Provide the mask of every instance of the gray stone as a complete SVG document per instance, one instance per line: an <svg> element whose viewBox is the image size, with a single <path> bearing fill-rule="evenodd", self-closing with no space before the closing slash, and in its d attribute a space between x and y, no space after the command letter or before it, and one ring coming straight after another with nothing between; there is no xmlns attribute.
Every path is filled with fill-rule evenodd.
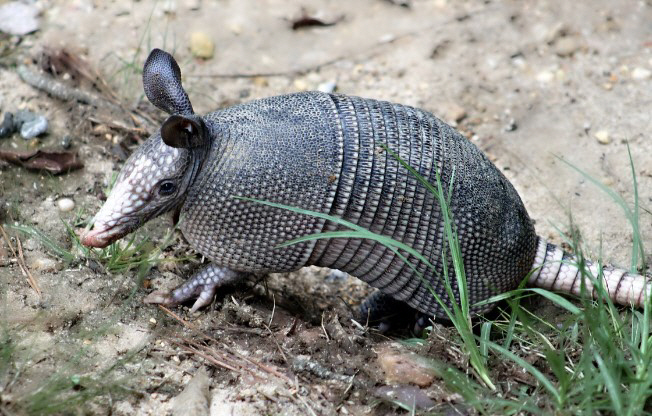
<svg viewBox="0 0 652 416"><path fill-rule="evenodd" d="M37 115L34 119L24 122L20 128L20 132L21 136L25 139L31 139L45 133L48 127L48 122L46 118L41 115Z"/></svg>
<svg viewBox="0 0 652 416"><path fill-rule="evenodd" d="M13 113L9 112L6 112L3 121L0 125L0 138L4 138L9 136L17 130L17 126L14 117Z"/></svg>
<svg viewBox="0 0 652 416"><path fill-rule="evenodd" d="M17 1L13 1L0 6L0 31L13 35L23 36L39 29L39 23L37 19L38 11L37 7L33 4L28 4Z"/></svg>

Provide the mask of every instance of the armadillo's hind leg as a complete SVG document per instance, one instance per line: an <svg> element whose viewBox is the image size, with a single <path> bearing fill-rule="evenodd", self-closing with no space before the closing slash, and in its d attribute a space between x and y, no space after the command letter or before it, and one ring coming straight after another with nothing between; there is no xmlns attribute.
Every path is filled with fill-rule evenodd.
<svg viewBox="0 0 652 416"><path fill-rule="evenodd" d="M219 287L235 282L248 275L247 273L239 272L210 264L198 271L188 280L180 286L170 292L162 291L155 291L148 295L144 300L145 303L151 303L167 305L176 305L197 297L191 309L191 313L211 303L216 292Z"/></svg>
<svg viewBox="0 0 652 416"><path fill-rule="evenodd" d="M377 327L380 332L384 333L390 330L395 330L403 327L407 324L413 324L413 333L419 335L428 324L428 317L412 308L402 301L397 300L386 294L380 291L376 291L367 297L359 307L359 319L362 323Z"/></svg>

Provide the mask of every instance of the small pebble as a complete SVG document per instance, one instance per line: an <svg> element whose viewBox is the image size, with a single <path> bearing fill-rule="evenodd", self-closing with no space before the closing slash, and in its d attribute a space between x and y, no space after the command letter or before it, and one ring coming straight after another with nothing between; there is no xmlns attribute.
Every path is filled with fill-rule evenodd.
<svg viewBox="0 0 652 416"><path fill-rule="evenodd" d="M379 43L388 43L393 42L396 38L396 36L395 35L391 33L389 33L382 35L379 39Z"/></svg>
<svg viewBox="0 0 652 416"><path fill-rule="evenodd" d="M510 132L515 131L518 127L518 126L514 118L510 118L507 123L504 127L503 130L506 132Z"/></svg>
<svg viewBox="0 0 652 416"><path fill-rule="evenodd" d="M69 135L65 135L61 140L60 144L64 149L68 149L71 147L72 137Z"/></svg>
<svg viewBox="0 0 652 416"><path fill-rule="evenodd" d="M190 45L191 53L196 57L202 59L209 59L213 57L214 51L214 43L212 39L206 33L202 32L192 32L190 40Z"/></svg>
<svg viewBox="0 0 652 416"><path fill-rule="evenodd" d="M103 124L98 124L92 130L94 134L99 135L103 135L107 134L110 130L109 130L108 126L107 126Z"/></svg>
<svg viewBox="0 0 652 416"><path fill-rule="evenodd" d="M75 204L73 200L69 198L62 198L57 201L57 203L58 209L62 212L68 212L73 210L75 206Z"/></svg>
<svg viewBox="0 0 652 416"><path fill-rule="evenodd" d="M34 4L28 4L18 1L14 1L3 4L0 8L0 32L4 32L13 35L23 36L39 29L39 23L37 17L39 13L38 7Z"/></svg>
<svg viewBox="0 0 652 416"><path fill-rule="evenodd" d="M37 115L35 119L23 123L20 129L20 133L23 138L27 140L34 138L46 132L48 127L48 122L46 118L41 115Z"/></svg>
<svg viewBox="0 0 652 416"><path fill-rule="evenodd" d="M550 71L543 71L538 73L536 77L537 81L544 83L548 83L552 81L554 78L554 73Z"/></svg>
<svg viewBox="0 0 652 416"><path fill-rule="evenodd" d="M242 26L238 23L231 23L227 25L228 28L232 33L236 35L240 35L243 31L243 30Z"/></svg>
<svg viewBox="0 0 652 416"><path fill-rule="evenodd" d="M296 79L293 83L295 89L299 91L306 91L309 89L309 85L308 84L305 80L301 79Z"/></svg>
<svg viewBox="0 0 652 416"><path fill-rule="evenodd" d="M14 123L16 124L17 128L19 128L25 123L32 121L36 119L38 115L35 113L28 110L23 109L18 111L14 114Z"/></svg>
<svg viewBox="0 0 652 416"><path fill-rule="evenodd" d="M165 14L172 14L176 13L177 7L177 1L175 0L164 0L162 3L162 9Z"/></svg>
<svg viewBox="0 0 652 416"><path fill-rule="evenodd" d="M598 130L594 135L594 136L598 141L601 144L605 145L610 143L611 139L609 133L605 130Z"/></svg>
<svg viewBox="0 0 652 416"><path fill-rule="evenodd" d="M637 80L646 80L652 77L652 71L649 70L645 68L637 67L638 68L634 68L631 74L632 79Z"/></svg>
<svg viewBox="0 0 652 416"><path fill-rule="evenodd" d="M16 122L15 124L13 112L6 112L3 121L0 125L0 138L4 138L9 136L14 133L17 129Z"/></svg>
<svg viewBox="0 0 652 416"><path fill-rule="evenodd" d="M185 7L190 10L199 10L201 7L201 0L186 0L183 2Z"/></svg>
<svg viewBox="0 0 652 416"><path fill-rule="evenodd" d="M563 37L558 40L554 45L554 50L556 54L562 57L566 57L571 56L579 49L579 43L576 38L571 36L572 37Z"/></svg>
<svg viewBox="0 0 652 416"><path fill-rule="evenodd" d="M448 107L445 112L445 116L447 121L458 123L467 116L466 110L462 107L455 103L451 103Z"/></svg>
<svg viewBox="0 0 652 416"><path fill-rule="evenodd" d="M328 81L326 82L320 83L317 88L317 90L326 93L331 93L335 91L337 85L336 82L332 81Z"/></svg>
<svg viewBox="0 0 652 416"><path fill-rule="evenodd" d="M253 82L255 86L260 87L265 87L269 85L267 78L262 76L257 76L253 78Z"/></svg>

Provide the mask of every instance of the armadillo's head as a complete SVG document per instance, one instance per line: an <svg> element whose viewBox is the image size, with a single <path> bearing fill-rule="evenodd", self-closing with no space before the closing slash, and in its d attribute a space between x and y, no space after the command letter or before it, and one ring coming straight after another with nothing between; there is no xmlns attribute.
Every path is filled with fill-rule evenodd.
<svg viewBox="0 0 652 416"><path fill-rule="evenodd" d="M93 229L82 237L82 243L87 246L96 247L104 247L132 231L153 218L179 205L183 200L193 170L191 156L188 150L171 147L165 144L158 134L150 138L130 156L122 169L108 198L100 210L95 216Z"/></svg>
<svg viewBox="0 0 652 416"><path fill-rule="evenodd" d="M146 95L153 104L167 112L172 114L161 127L160 134L154 134L130 156L119 175L115 185L107 200L94 218L94 228L82 236L82 244L92 247L104 247L134 230L149 220L180 205L199 168L202 156L210 142L210 134L202 118L194 115L189 99L181 85L179 66L170 55L155 48L150 54L145 64L143 78Z"/></svg>

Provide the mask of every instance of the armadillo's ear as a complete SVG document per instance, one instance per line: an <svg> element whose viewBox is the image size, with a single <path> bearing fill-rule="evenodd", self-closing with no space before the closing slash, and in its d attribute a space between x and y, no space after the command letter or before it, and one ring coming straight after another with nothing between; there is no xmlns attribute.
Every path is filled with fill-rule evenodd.
<svg viewBox="0 0 652 416"><path fill-rule="evenodd" d="M188 117L179 115L172 115L164 122L161 128L161 136L164 143L171 147L180 148L191 148L203 145L206 141L207 135L202 120L195 116Z"/></svg>
<svg viewBox="0 0 652 416"><path fill-rule="evenodd" d="M189 99L181 84L181 73L178 65L174 58L168 53L159 49L153 49L150 53L145 63L143 71L143 82L145 93L149 100L156 106L169 114L173 114L192 115L194 112Z"/></svg>

